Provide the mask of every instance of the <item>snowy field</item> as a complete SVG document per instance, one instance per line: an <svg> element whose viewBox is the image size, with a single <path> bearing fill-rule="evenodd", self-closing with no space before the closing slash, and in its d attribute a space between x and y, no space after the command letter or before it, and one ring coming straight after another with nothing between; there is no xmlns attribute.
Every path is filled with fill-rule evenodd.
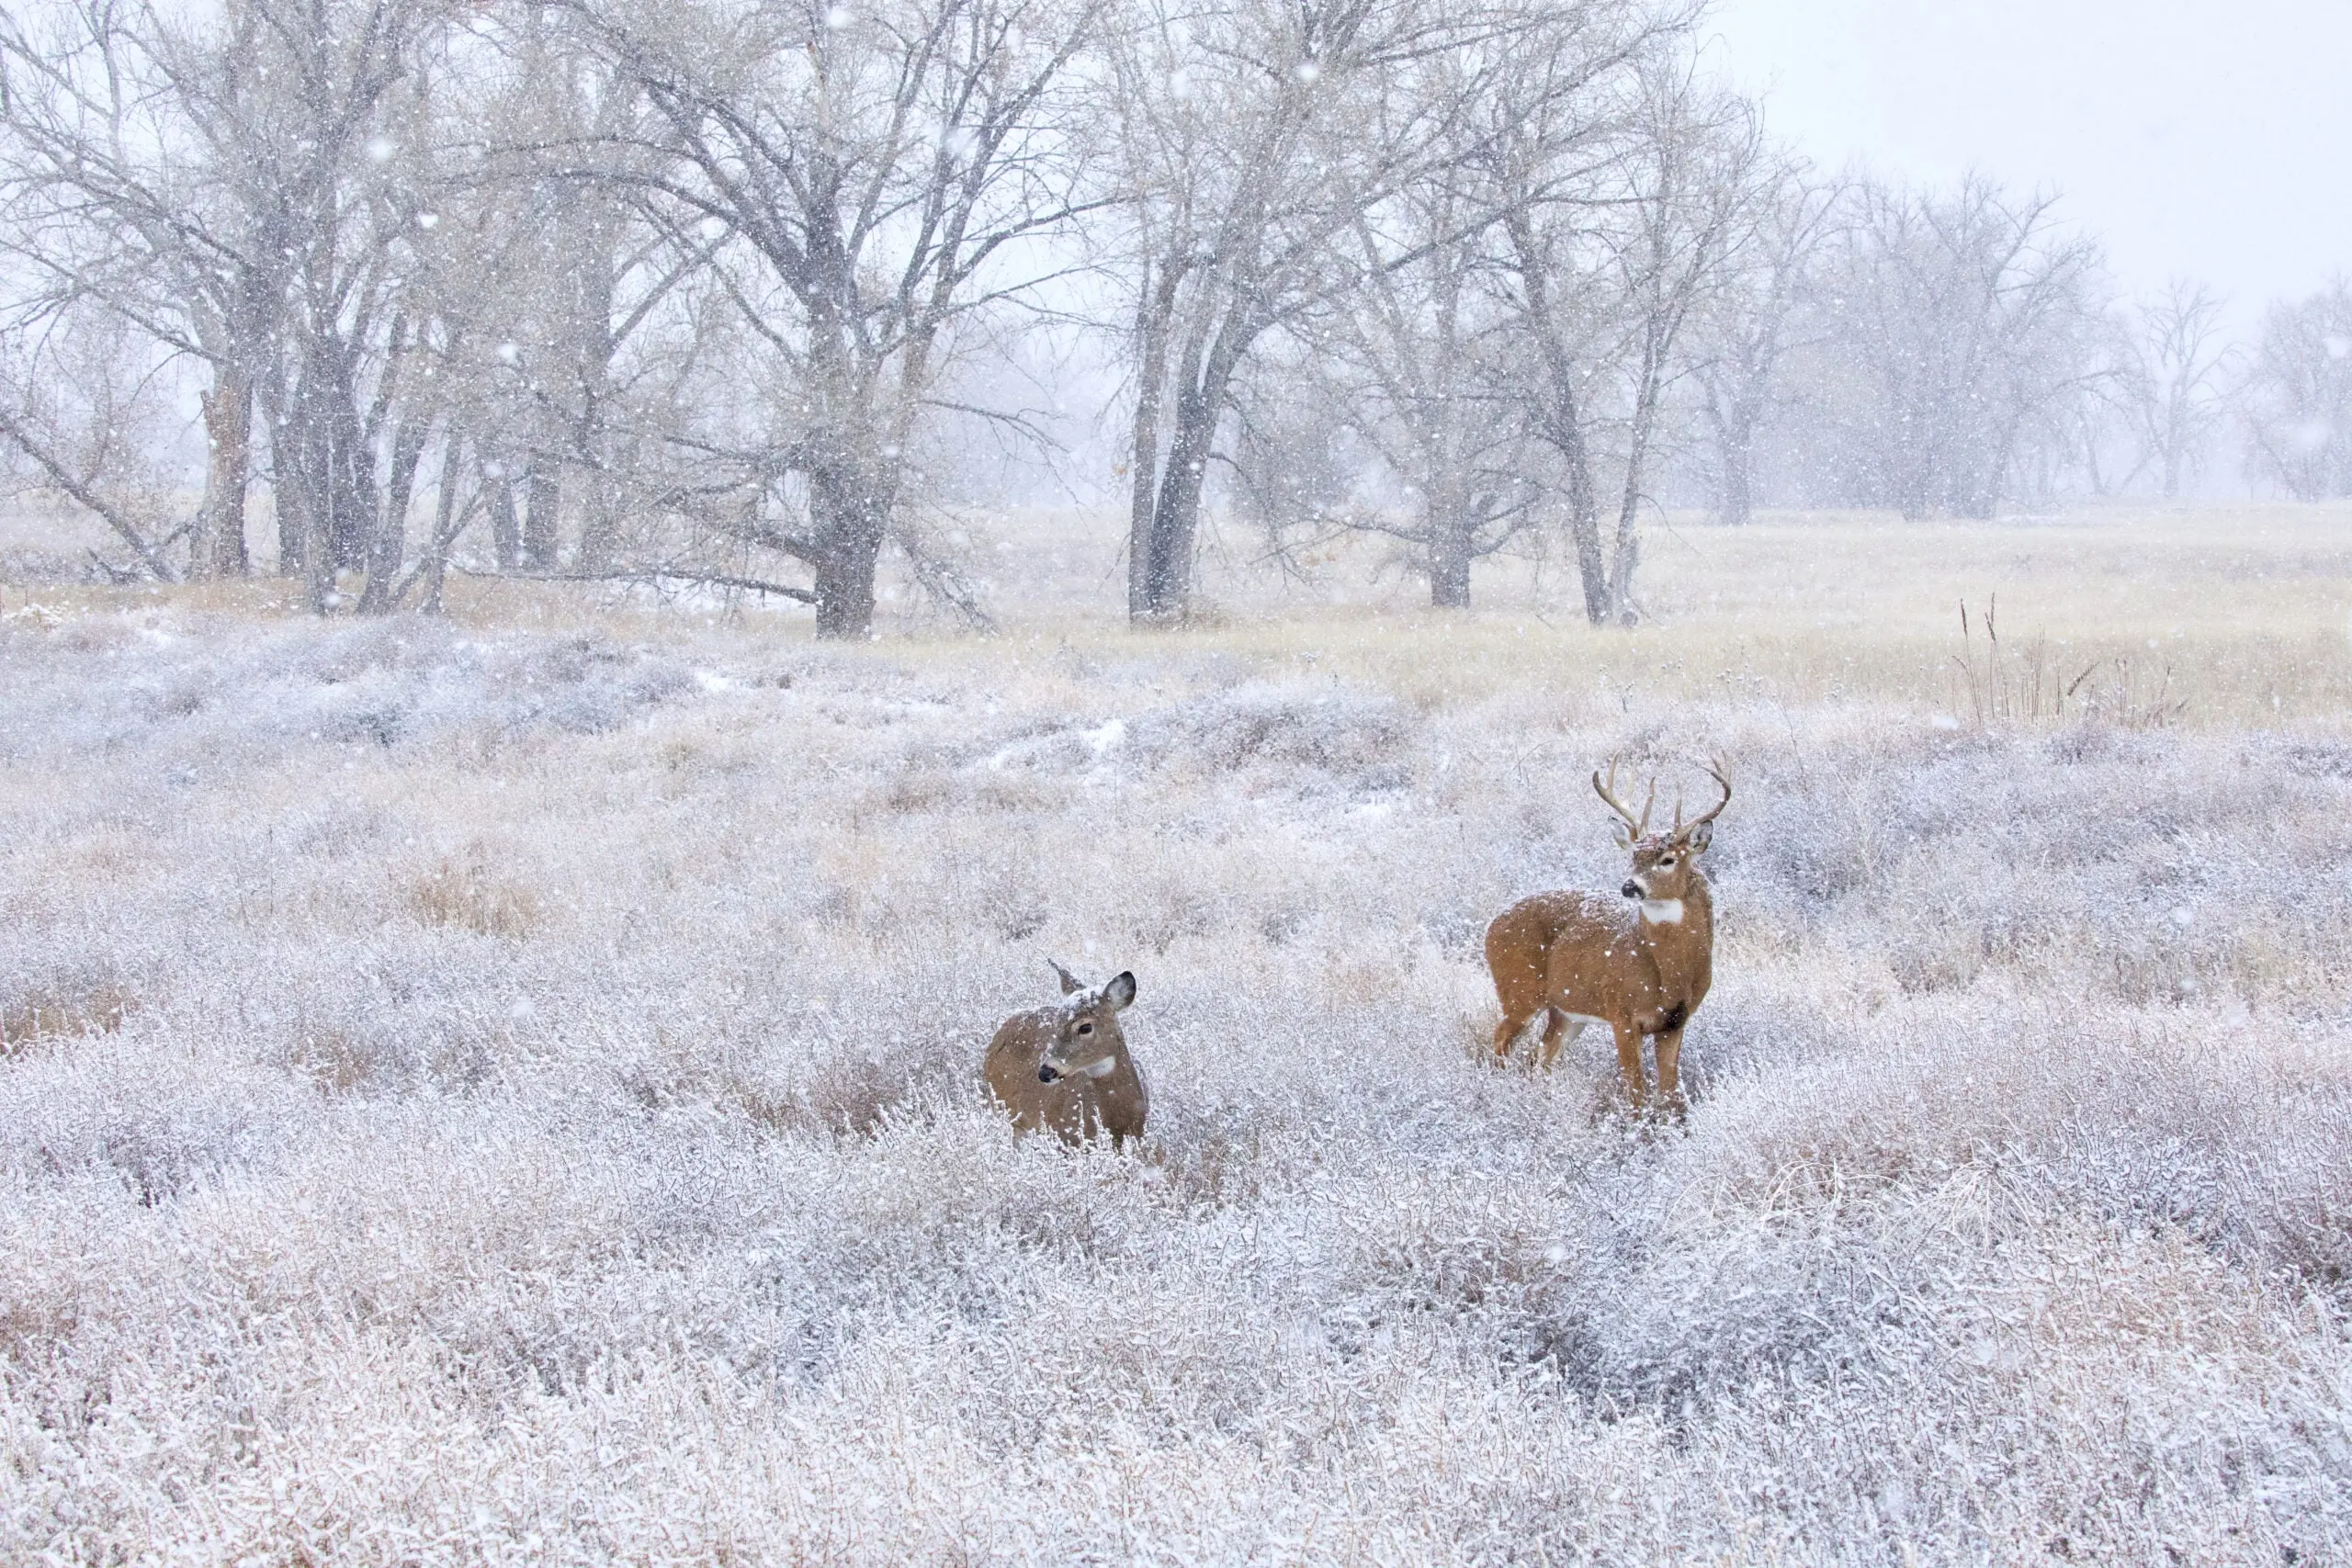
<svg viewBox="0 0 2352 1568"><path fill-rule="evenodd" d="M477 589L451 620L320 624L262 612L271 592L6 587L0 630L0 1562L887 1562L2317 1563L2352 1559L2352 513L2252 508L1973 528L1804 518L1658 540L1645 568L1660 625L1628 637L1570 625L1551 579L1497 572L1475 616L1432 618L1393 575L1217 576L1224 625L1158 637L1117 626L1114 540L992 579L993 637L915 619L867 647L819 647L792 615L632 608ZM1476 941L1513 897L1623 875L1585 773L1605 755L1724 754L1737 791L1716 832L1717 987L1689 1031L1685 1128L1631 1126L1592 1035L1548 1077L1480 1059L1495 1010ZM1019 1144L971 1092L981 1045L1002 1016L1054 996L1047 959L1141 983L1126 1030L1155 1092L1143 1157ZM1955 600L1997 594L2006 664L1960 637ZM2101 665L2051 717L2030 662Z"/></svg>

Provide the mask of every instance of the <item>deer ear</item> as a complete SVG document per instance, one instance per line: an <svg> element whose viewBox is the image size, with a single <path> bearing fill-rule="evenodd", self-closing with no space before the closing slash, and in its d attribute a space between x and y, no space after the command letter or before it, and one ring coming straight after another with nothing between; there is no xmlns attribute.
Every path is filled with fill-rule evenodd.
<svg viewBox="0 0 2352 1568"><path fill-rule="evenodd" d="M1102 991L1103 1001L1114 1010L1122 1010L1133 1002L1136 994L1136 982L1131 972L1123 971L1105 985Z"/></svg>
<svg viewBox="0 0 2352 1568"><path fill-rule="evenodd" d="M1048 963L1059 978L1062 991L1065 995L1073 994L1083 988L1081 983L1074 976L1057 962L1049 958Z"/></svg>
<svg viewBox="0 0 2352 1568"><path fill-rule="evenodd" d="M1686 852L1693 854L1704 852L1709 846L1712 837L1712 821L1701 821L1690 828L1683 836Z"/></svg>
<svg viewBox="0 0 2352 1568"><path fill-rule="evenodd" d="M1634 836L1631 825L1622 820L1615 820L1611 823L1612 840L1620 849L1630 849L1634 841Z"/></svg>

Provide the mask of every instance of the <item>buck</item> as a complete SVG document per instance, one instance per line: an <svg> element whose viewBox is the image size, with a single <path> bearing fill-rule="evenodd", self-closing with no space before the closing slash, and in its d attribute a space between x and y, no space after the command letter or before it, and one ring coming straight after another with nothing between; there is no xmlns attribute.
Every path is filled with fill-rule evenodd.
<svg viewBox="0 0 2352 1568"><path fill-rule="evenodd" d="M1052 963L1064 992L1060 1003L1012 1015L999 1027L985 1054L981 1074L989 1089L1023 1134L1048 1130L1074 1146L1107 1131L1116 1150L1130 1137L1142 1137L1149 1100L1141 1074L1126 1045L1118 1016L1135 998L1137 986L1132 973L1123 972L1100 987L1088 987L1056 962Z"/></svg>
<svg viewBox="0 0 2352 1568"><path fill-rule="evenodd" d="M1654 779L1638 818L1616 796L1617 765L1612 761L1606 784L1596 770L1592 787L1620 820L1613 825L1618 844L1631 854L1631 866L1617 900L1581 891L1544 892L1521 900L1491 922L1485 948L1503 1014L1493 1037L1497 1059L1507 1060L1519 1035L1540 1014L1544 1015L1538 1061L1546 1069L1588 1024L1605 1024L1613 1034L1621 1071L1637 1113L1647 1102L1642 1050L1644 1037L1654 1039L1657 1095L1679 1116L1683 1110L1678 1067L1683 1031L1711 987L1713 914L1709 884L1699 864L1711 841L1713 822L1731 798L1731 784L1720 762L1707 768L1723 795L1713 808L1686 825L1678 804L1673 828L1655 835L1646 827L1657 790Z"/></svg>

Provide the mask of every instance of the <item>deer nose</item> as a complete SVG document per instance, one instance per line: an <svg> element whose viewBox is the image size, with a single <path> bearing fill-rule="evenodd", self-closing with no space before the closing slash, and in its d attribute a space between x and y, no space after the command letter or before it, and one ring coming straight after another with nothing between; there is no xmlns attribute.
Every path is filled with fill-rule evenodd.
<svg viewBox="0 0 2352 1568"><path fill-rule="evenodd" d="M1629 879L1621 886L1621 894L1627 898L1637 898L1642 897L1642 889L1637 882Z"/></svg>
<svg viewBox="0 0 2352 1568"><path fill-rule="evenodd" d="M1038 1069L1038 1078L1040 1082L1049 1084L1057 1081L1059 1075L1050 1064L1041 1063Z"/></svg>

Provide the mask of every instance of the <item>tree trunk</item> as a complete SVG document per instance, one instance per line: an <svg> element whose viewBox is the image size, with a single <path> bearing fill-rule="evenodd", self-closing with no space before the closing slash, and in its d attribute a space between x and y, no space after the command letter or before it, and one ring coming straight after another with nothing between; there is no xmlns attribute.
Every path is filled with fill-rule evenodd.
<svg viewBox="0 0 2352 1568"><path fill-rule="evenodd" d="M458 459L462 437L455 427L446 436L440 468L433 537L429 553L424 564L424 595L420 606L422 613L432 615L443 614L443 595L447 555L458 531L457 503L460 468Z"/></svg>
<svg viewBox="0 0 2352 1568"><path fill-rule="evenodd" d="M2178 500L2188 444L2184 434L2183 399L2177 386L2168 394L2165 418L2162 450L2163 477L2162 489L2163 499L2168 502Z"/></svg>
<svg viewBox="0 0 2352 1568"><path fill-rule="evenodd" d="M1629 457L1628 469L1618 518L1609 584L1611 616L1616 626L1632 626L1637 618L1631 599L1631 585L1638 561L1637 529L1641 492L1639 487L1639 455Z"/></svg>
<svg viewBox="0 0 2352 1568"><path fill-rule="evenodd" d="M876 606L875 581L878 561L878 546L865 541L852 539L815 562L812 583L817 596L817 635L823 639L862 638L870 633Z"/></svg>
<svg viewBox="0 0 2352 1568"><path fill-rule="evenodd" d="M326 482L300 482L312 479L309 474L298 474L298 482L289 488L296 499L300 525L300 561L307 604L314 614L324 614L337 581L333 546L333 491L331 479ZM322 455L312 455L312 463L323 467Z"/></svg>
<svg viewBox="0 0 2352 1568"><path fill-rule="evenodd" d="M306 602L313 613L323 613L334 583L334 566L331 547L333 480L329 470L331 446L310 422L295 416L302 396L299 389L290 399L282 387L265 389L260 402L271 434L273 497L278 524L277 573L303 581Z"/></svg>
<svg viewBox="0 0 2352 1568"><path fill-rule="evenodd" d="M1744 440L1736 445L1726 445L1722 453L1722 491L1719 518L1725 525L1745 526L1753 522L1753 497L1750 467L1752 449Z"/></svg>
<svg viewBox="0 0 2352 1568"><path fill-rule="evenodd" d="M1631 585L1638 562L1637 531L1644 482L1647 443L1655 424L1659 395L1657 367L1660 355L1647 352L1630 425L1626 466L1608 585L1609 617L1620 626L1632 626L1637 618L1631 596Z"/></svg>
<svg viewBox="0 0 2352 1568"><path fill-rule="evenodd" d="M1187 348L1179 370L1174 432L1154 502L1145 573L1143 612L1136 620L1163 625L1182 621L1190 613L1194 560L1206 469L1233 377L1261 326L1248 318L1246 302L1229 303L1207 342L1208 325L1204 321Z"/></svg>
<svg viewBox="0 0 2352 1568"><path fill-rule="evenodd" d="M1198 389L1187 388L1179 395L1175 433L1155 500L1146 558L1142 619L1159 624L1178 623L1189 613L1193 570L1206 464L1219 420L1219 405Z"/></svg>
<svg viewBox="0 0 2352 1568"><path fill-rule="evenodd" d="M325 460L322 465L330 525L331 586L334 573L347 569L364 570L375 534L376 515L372 446L353 399L348 375L336 385L335 406L329 416Z"/></svg>
<svg viewBox="0 0 2352 1568"><path fill-rule="evenodd" d="M1505 228L1512 242L1519 276L1525 292L1527 312L1545 364L1546 391L1540 412L1540 433L1560 455L1566 469L1569 508L1568 520L1589 623L1597 626L1609 622L1611 602L1600 537L1597 491L1574 378L1574 361L1552 310L1547 281L1547 262L1525 209L1506 212Z"/></svg>
<svg viewBox="0 0 2352 1568"><path fill-rule="evenodd" d="M560 479L553 464L536 458L526 469L522 538L523 565L530 571L553 571L559 565L560 536L558 516L560 500Z"/></svg>
<svg viewBox="0 0 2352 1568"><path fill-rule="evenodd" d="M613 557L618 528L616 475L629 471L626 461L615 462L615 440L605 412L610 395L610 372L618 346L613 335L612 319L616 284L610 244L600 239L578 243L582 261L575 274L581 291L576 312L582 338L580 355L581 406L572 443L581 482L581 524L576 561L583 571L605 570ZM592 221L591 228L601 237L604 229Z"/></svg>
<svg viewBox="0 0 2352 1568"><path fill-rule="evenodd" d="M484 481L488 489L494 558L501 572L513 572L519 564L521 534L512 474L503 463L484 465Z"/></svg>
<svg viewBox="0 0 2352 1568"><path fill-rule="evenodd" d="M1471 559L1470 543L1461 525L1467 520L1457 515L1454 525L1433 527L1430 543L1430 584L1432 607L1446 609L1468 609L1471 605L1470 572Z"/></svg>
<svg viewBox="0 0 2352 1568"><path fill-rule="evenodd" d="M1470 605L1470 575L1476 527L1482 519L1473 505L1461 474L1441 457L1433 461L1434 473L1425 468L1422 487L1425 502L1422 534L1427 552L1431 606L1442 609L1467 609Z"/></svg>
<svg viewBox="0 0 2352 1568"><path fill-rule="evenodd" d="M1130 535L1128 547L1128 609L1131 620L1151 619L1150 564L1159 475L1159 445L1167 369L1167 344L1182 270L1171 264L1162 265L1156 288L1148 275L1139 297L1137 329L1140 346L1137 400L1132 434L1130 485Z"/></svg>
<svg viewBox="0 0 2352 1568"><path fill-rule="evenodd" d="M1751 398L1744 389L1724 410L1710 394L1708 411L1716 446L1719 475L1718 498L1718 522L1728 526L1746 526L1753 521L1753 477L1755 434L1760 416L1761 392Z"/></svg>
<svg viewBox="0 0 2352 1568"><path fill-rule="evenodd" d="M250 464L252 392L243 376L232 368L217 367L213 388L199 396L209 446L202 528L194 552L194 576L242 577L250 570L244 536Z"/></svg>
<svg viewBox="0 0 2352 1568"><path fill-rule="evenodd" d="M817 633L822 638L863 637L870 632L876 603L876 583L879 556L894 499L895 480L861 464L846 464L819 468L810 473L810 508L818 550L811 563L816 596Z"/></svg>
<svg viewBox="0 0 2352 1568"><path fill-rule="evenodd" d="M2022 420L2013 420L1993 435L1957 479L1954 510L1973 520L1989 521L1996 517Z"/></svg>
<svg viewBox="0 0 2352 1568"><path fill-rule="evenodd" d="M392 593L404 562L408 513L416 472L429 435L428 421L405 421L397 430L383 510L370 550L366 581L357 608L362 615L381 615L394 608Z"/></svg>
<svg viewBox="0 0 2352 1568"><path fill-rule="evenodd" d="M284 578L306 577L305 542L310 532L306 508L302 502L303 481L298 444L289 441L283 419L270 418L272 446L272 496L277 525L276 575Z"/></svg>
<svg viewBox="0 0 2352 1568"><path fill-rule="evenodd" d="M614 492L615 483L610 470L592 468L582 473L582 519L578 558L582 570L593 572L604 570L612 560L618 533L618 511Z"/></svg>
<svg viewBox="0 0 2352 1568"><path fill-rule="evenodd" d="M300 502L294 487L282 479L273 487L274 506L277 530L275 571L278 577L292 579L305 577L304 544L307 529Z"/></svg>
<svg viewBox="0 0 2352 1568"><path fill-rule="evenodd" d="M1565 374L1555 375L1550 407L1542 424L1545 439L1560 453L1567 474L1568 521L1588 622L1596 626L1609 624L1611 599L1600 531L1597 489L1592 473L1590 457L1573 390Z"/></svg>

